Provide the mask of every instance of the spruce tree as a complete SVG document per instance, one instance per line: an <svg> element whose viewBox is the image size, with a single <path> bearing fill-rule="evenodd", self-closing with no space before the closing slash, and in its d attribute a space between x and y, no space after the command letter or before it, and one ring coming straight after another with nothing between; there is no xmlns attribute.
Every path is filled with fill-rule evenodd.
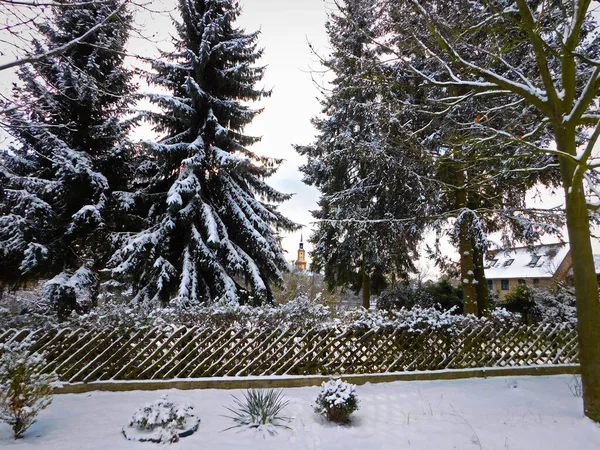
<svg viewBox="0 0 600 450"><path fill-rule="evenodd" d="M123 68L124 48L131 25L132 16L119 0L107 0L64 9L59 4L53 8L52 20L39 26L39 38L33 42L36 54L42 54L46 49L60 46L87 32L91 27L111 16L104 26L78 44L70 47L60 54L23 67L18 72L20 82L15 86L13 100L4 107L7 115L3 124L14 140L14 145L0 154L1 191L0 214L0 279L2 288L15 287L32 280L54 277L47 287L48 298L55 299L52 306L68 314L76 307L76 295L86 286L94 291L98 280L96 272L109 256L110 240L107 234L123 220L119 216L131 206L131 197L126 193L131 171L130 153L125 139L131 123L120 119L132 100L131 74Z"/></svg>
<svg viewBox="0 0 600 450"><path fill-rule="evenodd" d="M260 139L243 134L243 128L260 112L248 104L270 94L267 90L257 87L265 68L254 65L263 52L257 46L258 33L246 33L234 24L241 10L234 0L179 0L180 20L176 25L175 50L154 61L149 81L168 93L151 95L150 100L162 110L148 113L147 117L161 135L159 142L145 142L144 161L136 178L139 185L136 195L146 207L144 228L125 237L110 263L115 281L133 285L134 302L149 302L158 306L172 302L180 307L221 299L231 302L259 303L272 300L271 284L278 281L287 267L276 231L295 229L295 225L276 210L276 204L290 198L270 187L264 180L276 171L281 160L258 156L248 148Z"/></svg>
<svg viewBox="0 0 600 450"><path fill-rule="evenodd" d="M375 20L372 9L365 1L352 0L345 3L338 13L332 14L326 26L332 48L332 55L322 62L334 75L331 91L326 92L322 104L323 117L315 118L313 122L319 133L313 145L296 147L300 154L307 156L309 162L300 169L305 173L304 181L320 189L319 209L312 214L320 221L310 239L315 249L312 253L314 271L323 270L330 287L349 285L363 292L363 306L368 308L371 291L378 293L386 284L386 276L404 275L413 269L412 259L420 236L419 228L405 219L416 216L423 205L417 158L409 159L397 146L398 123L393 119L395 108L380 81L382 75L377 52L370 43L373 35Z"/></svg>

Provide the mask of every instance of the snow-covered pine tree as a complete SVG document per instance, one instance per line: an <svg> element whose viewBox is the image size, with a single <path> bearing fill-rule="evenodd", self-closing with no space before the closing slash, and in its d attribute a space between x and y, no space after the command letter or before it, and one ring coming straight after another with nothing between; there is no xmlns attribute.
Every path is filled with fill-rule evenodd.
<svg viewBox="0 0 600 450"><path fill-rule="evenodd" d="M304 182L317 187L321 192L318 210L312 214L320 221L310 239L314 246L312 268L323 271L330 286L349 285L363 292L363 306L368 308L371 291L376 293L385 287L387 274L401 275L414 269L411 260L421 233L414 222L403 222L404 219L415 217L424 206L417 158L408 158L408 151L399 151L394 141L398 131L398 124L394 119L395 105L390 104L386 89L379 81L383 76L376 49L370 44L375 18L370 3L362 0L348 0L337 13L331 15L326 25L332 50L331 56L321 62L333 74L332 89L324 94L322 105L323 116L312 120L319 133L315 144L297 147L297 151L309 159L301 169L305 174Z"/></svg>
<svg viewBox="0 0 600 450"><path fill-rule="evenodd" d="M131 124L122 120L122 113L132 101L131 73L123 68L124 48L130 29L132 17L123 0L108 0L100 2L85 2L81 6L64 9L55 5L51 21L39 25L39 38L34 41L35 54L44 53L45 49L58 47L82 35L99 22L106 21L105 25L77 45L72 46L56 57L46 58L19 69L20 83L15 87L13 99L5 107L6 115L2 124L14 141L14 146L0 153L0 166L2 199L0 206L0 286L10 288L31 280L56 276L47 290L50 297L67 299L66 315L76 307L76 294L87 285L93 291L98 279L95 272L110 255L110 239L106 233L124 221L121 216L131 205L131 196L126 193L131 171L130 153L125 139Z"/></svg>
<svg viewBox="0 0 600 450"><path fill-rule="evenodd" d="M223 298L227 301L257 303L272 300L270 284L276 282L287 267L276 231L296 229L296 225L277 211L276 204L290 198L270 187L264 180L276 171L281 160L258 156L247 147L260 139L243 134L243 128L261 111L252 108L248 103L269 95L270 91L256 87L265 69L254 64L263 52L257 46L258 32L248 34L234 24L241 10L234 0L179 0L180 21L176 23L175 49L154 62L150 81L169 93L150 95L150 100L161 108L161 113L149 112L147 116L162 136L159 142L145 142L146 160L139 172L140 188L136 195L144 199L147 207L146 226L142 231L131 233L111 259L112 274L116 281L132 282L134 302L150 302L159 306L172 302L180 306L193 305Z"/></svg>

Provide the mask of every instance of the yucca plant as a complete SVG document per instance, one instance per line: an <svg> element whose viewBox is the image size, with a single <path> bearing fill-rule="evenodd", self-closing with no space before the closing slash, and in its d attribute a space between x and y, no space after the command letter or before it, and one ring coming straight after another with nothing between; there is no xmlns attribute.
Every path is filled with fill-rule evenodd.
<svg viewBox="0 0 600 450"><path fill-rule="evenodd" d="M283 391L271 389L265 390L259 390L249 389L244 394L242 400L232 395L236 407L226 407L233 415L227 417L236 423L231 427L227 428L227 430L240 427L247 428L263 428L271 434L277 433L274 427L282 427L290 429L285 423L292 420L288 417L281 415L283 409L289 404L289 400L284 400Z"/></svg>

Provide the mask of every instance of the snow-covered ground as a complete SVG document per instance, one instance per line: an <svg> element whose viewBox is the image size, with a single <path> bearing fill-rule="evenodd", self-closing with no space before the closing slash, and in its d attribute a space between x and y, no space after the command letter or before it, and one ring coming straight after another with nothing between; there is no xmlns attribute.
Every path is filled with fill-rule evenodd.
<svg viewBox="0 0 600 450"><path fill-rule="evenodd" d="M165 448L157 444L130 442L122 436L121 429L129 420L137 408L156 399L166 393L172 401L192 403L201 419L199 430L193 435L167 447L171 449L428 449L472 449L577 450L600 449L600 426L583 417L581 399L573 396L568 386L572 376L508 377L446 381L395 382L358 386L357 391L361 403L351 426L339 426L328 424L313 412L313 402L319 392L318 387L284 389L285 396L292 401L284 413L292 417L291 430L280 429L277 435L264 437L262 433L254 431L224 430L233 424L223 416L229 413L223 406L232 406L231 393L239 397L242 392L225 390L102 392L58 395L51 406L40 414L39 419L20 441L13 441L8 425L0 424L0 448L57 450L78 449L140 449Z"/></svg>

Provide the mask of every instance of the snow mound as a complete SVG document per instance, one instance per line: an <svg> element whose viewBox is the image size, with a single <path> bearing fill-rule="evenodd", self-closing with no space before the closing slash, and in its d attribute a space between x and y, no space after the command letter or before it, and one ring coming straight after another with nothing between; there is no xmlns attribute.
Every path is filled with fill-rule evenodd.
<svg viewBox="0 0 600 450"><path fill-rule="evenodd" d="M163 397L137 410L134 414L128 426L123 427L122 431L125 437L129 440L144 442L165 443L177 442L180 438L188 436L194 433L198 428L201 420L193 414L193 406L186 404L179 405L169 401L166 394Z"/></svg>

